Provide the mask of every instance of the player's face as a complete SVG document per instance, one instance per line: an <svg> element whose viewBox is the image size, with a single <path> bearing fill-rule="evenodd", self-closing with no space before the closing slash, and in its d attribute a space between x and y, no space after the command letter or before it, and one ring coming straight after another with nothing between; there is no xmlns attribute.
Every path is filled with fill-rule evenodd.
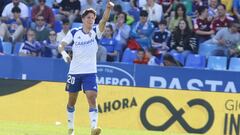
<svg viewBox="0 0 240 135"><path fill-rule="evenodd" d="M94 26L96 16L92 13L90 13L88 14L84 17L82 21L83 21L83 25L88 28L92 28L93 24Z"/></svg>

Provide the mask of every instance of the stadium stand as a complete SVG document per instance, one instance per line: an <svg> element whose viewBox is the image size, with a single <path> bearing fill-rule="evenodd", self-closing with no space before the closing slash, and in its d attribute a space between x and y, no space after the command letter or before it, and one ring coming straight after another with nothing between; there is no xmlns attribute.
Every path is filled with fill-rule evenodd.
<svg viewBox="0 0 240 135"><path fill-rule="evenodd" d="M227 57L219 56L209 56L208 59L207 67L208 69L219 70L226 70L227 68Z"/></svg>
<svg viewBox="0 0 240 135"><path fill-rule="evenodd" d="M189 68L193 68L204 69L206 65L206 57L201 55L195 54L189 54L186 60L185 67Z"/></svg>
<svg viewBox="0 0 240 135"><path fill-rule="evenodd" d="M240 71L240 58L232 57L234 58L230 58L229 68L227 68L231 71Z"/></svg>

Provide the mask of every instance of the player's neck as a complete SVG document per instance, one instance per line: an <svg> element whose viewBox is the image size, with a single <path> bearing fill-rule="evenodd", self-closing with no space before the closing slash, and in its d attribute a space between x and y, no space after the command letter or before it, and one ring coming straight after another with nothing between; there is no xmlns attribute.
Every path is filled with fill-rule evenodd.
<svg viewBox="0 0 240 135"><path fill-rule="evenodd" d="M87 34L88 33L91 31L91 28L83 27L83 32Z"/></svg>

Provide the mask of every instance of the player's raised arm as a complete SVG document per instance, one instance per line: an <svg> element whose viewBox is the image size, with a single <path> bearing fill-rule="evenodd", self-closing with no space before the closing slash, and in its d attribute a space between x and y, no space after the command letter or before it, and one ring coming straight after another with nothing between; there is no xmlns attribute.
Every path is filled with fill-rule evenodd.
<svg viewBox="0 0 240 135"><path fill-rule="evenodd" d="M106 22L108 21L110 14L110 12L114 5L114 3L113 3L109 0L108 1L108 2L105 10L102 18L99 23L99 28L100 32L103 32L105 28Z"/></svg>

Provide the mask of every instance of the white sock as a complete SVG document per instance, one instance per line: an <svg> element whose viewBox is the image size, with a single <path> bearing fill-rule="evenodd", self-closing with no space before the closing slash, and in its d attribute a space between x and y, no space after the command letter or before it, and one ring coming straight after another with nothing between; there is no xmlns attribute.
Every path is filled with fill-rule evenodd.
<svg viewBox="0 0 240 135"><path fill-rule="evenodd" d="M74 114L75 110L74 106L67 106L67 110L68 120L68 128L70 129L74 129Z"/></svg>
<svg viewBox="0 0 240 135"><path fill-rule="evenodd" d="M91 126L91 128L96 128L97 127L98 117L98 110L95 108L90 108L89 111Z"/></svg>

